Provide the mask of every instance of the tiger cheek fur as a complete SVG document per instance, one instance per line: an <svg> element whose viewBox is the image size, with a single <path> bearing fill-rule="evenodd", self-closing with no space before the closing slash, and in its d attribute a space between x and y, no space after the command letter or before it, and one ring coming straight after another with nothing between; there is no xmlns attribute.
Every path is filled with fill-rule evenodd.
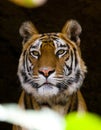
<svg viewBox="0 0 101 130"><path fill-rule="evenodd" d="M34 26L31 22L27 22L23 23L20 29L20 33L23 38L23 48L22 53L20 57L18 69L18 76L21 83L22 88L24 89L20 98L19 104L24 108L39 109L43 108L44 107L48 107L58 112L63 115L64 115L71 111L75 110L80 111L84 111L86 110L86 106L83 98L81 93L79 89L82 85L83 81L85 77L85 73L87 72L85 64L81 56L80 47L80 40L79 36L81 32L81 27L77 21L73 20L68 20L63 28L61 33L51 33L39 34L35 27ZM27 104L31 104L30 106ZM12 130L16 130L18 129L14 129Z"/></svg>

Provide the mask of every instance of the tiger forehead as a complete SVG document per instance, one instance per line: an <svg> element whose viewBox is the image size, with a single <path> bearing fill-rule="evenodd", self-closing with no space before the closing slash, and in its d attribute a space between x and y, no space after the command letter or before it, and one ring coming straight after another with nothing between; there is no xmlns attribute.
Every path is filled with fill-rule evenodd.
<svg viewBox="0 0 101 130"><path fill-rule="evenodd" d="M56 47L68 47L68 45L64 39L62 39L58 33L47 33L45 34L41 34L41 35L35 42L34 40L34 44L32 44L33 49L34 48L38 48L42 47L46 45L50 45L50 46L58 48Z"/></svg>

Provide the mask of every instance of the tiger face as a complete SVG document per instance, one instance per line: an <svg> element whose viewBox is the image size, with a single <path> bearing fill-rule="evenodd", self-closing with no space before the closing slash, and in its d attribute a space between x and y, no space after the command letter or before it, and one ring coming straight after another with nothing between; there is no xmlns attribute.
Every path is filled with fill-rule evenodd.
<svg viewBox="0 0 101 130"><path fill-rule="evenodd" d="M39 34L32 23L30 22L26 22L21 26L20 31L21 36L23 36L23 48L22 53L20 57L18 69L18 75L22 86L25 90L28 93L32 94L34 97L42 99L48 99L54 97L54 96L65 95L67 96L72 94L78 90L81 86L85 77L86 67L81 57L81 54L79 46L80 42L79 34L81 33L81 27L78 23L78 22L74 20L69 20L71 21L67 21L67 22L63 28L61 33L49 33Z"/></svg>

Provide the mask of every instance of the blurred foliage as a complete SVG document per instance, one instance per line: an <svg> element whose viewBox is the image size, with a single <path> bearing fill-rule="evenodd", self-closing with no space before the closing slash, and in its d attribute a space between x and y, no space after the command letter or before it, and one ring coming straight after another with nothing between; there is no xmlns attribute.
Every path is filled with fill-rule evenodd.
<svg viewBox="0 0 101 130"><path fill-rule="evenodd" d="M20 6L26 7L27 8L31 8L39 6L45 3L47 1L45 0L8 0Z"/></svg>
<svg viewBox="0 0 101 130"><path fill-rule="evenodd" d="M66 119L66 128L64 129L69 130L101 130L101 118L99 116L92 113L87 113L89 112L85 113L80 113L74 112L76 113L71 113L68 115L67 115L65 119Z"/></svg>
<svg viewBox="0 0 101 130"><path fill-rule="evenodd" d="M64 118L55 112L49 109L43 109L39 111L29 110L22 110L21 108L14 104L9 104L11 105L0 105L0 120L3 121L18 125L22 126L23 127L27 128L31 130L37 129L38 130L72 130L101 130L101 117L100 117L97 115L91 113L85 112L87 113L75 112L71 113L65 116L65 118ZM50 125L51 124L53 125Z"/></svg>

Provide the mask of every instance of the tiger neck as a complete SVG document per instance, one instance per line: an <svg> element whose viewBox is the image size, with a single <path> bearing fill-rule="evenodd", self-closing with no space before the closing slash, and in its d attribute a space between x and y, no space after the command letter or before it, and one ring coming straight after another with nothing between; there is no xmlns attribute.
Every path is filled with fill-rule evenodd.
<svg viewBox="0 0 101 130"><path fill-rule="evenodd" d="M62 115L68 114L67 113L72 111L77 110L77 94L72 94L74 95L69 96L67 100L63 102L61 101L59 102L57 97L57 100L54 96L54 100L49 101L45 102L38 102L32 95L25 93L24 94L24 103L25 109L29 109L40 110L42 108L48 108L54 110Z"/></svg>

